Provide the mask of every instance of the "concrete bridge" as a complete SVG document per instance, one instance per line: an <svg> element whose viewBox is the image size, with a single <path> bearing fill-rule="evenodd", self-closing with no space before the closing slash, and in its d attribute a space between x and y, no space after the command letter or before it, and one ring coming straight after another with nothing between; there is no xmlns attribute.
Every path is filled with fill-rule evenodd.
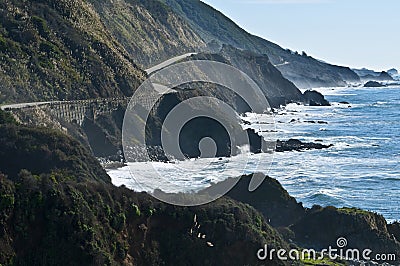
<svg viewBox="0 0 400 266"><path fill-rule="evenodd" d="M117 97L113 98L104 98L80 100L62 101L53 101L39 102L21 103L4 105L0 105L0 109L7 111L31 111L35 109L40 109L52 117L66 121L66 122L75 123L82 125L85 117L93 119L102 114L110 114L120 106L118 105L127 106L132 99L129 97ZM139 104L148 110L151 110L151 113L155 111L161 99L160 95L176 92L171 90L160 84L153 84L154 88L154 91L144 91L142 95L135 95L135 102L133 103ZM188 53L183 55L172 58L158 65L146 70L147 74L150 75L178 61L196 54L197 53Z"/></svg>
<svg viewBox="0 0 400 266"><path fill-rule="evenodd" d="M62 119L68 122L72 123L76 123L82 125L85 117L95 120L99 115L106 114L110 114L117 109L119 105L127 106L129 102L130 98L126 97L119 98L97 99L82 100L70 101L57 102L53 102L43 106L39 107L49 112L58 119Z"/></svg>
<svg viewBox="0 0 400 266"><path fill-rule="evenodd" d="M2 110L13 112L14 111L30 111L34 109L41 109L42 111L58 120L63 120L70 123L76 123L81 126L85 118L96 119L99 115L106 114L110 114L117 109L119 105L127 107L131 99L130 97L116 97L114 98L104 98L81 100L62 101L42 102L21 103L8 105L4 105L0 106ZM157 107L158 101L154 98L159 95L154 95L147 95L136 99L136 103L138 103L148 110L150 110L155 101Z"/></svg>

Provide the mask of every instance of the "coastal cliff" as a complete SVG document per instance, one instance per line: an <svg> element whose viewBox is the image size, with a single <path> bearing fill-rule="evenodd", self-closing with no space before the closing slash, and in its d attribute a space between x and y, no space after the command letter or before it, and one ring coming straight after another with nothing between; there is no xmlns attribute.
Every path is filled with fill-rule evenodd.
<svg viewBox="0 0 400 266"><path fill-rule="evenodd" d="M1 153L0 170L0 263L4 265L14 264L67 265L83 264L88 265L188 265L265 265L265 261L259 261L256 252L266 244L271 248L286 249L319 248L334 244L338 236L347 238L352 247L361 248L367 247L376 252L389 252L400 255L400 243L392 236L399 237L398 223L388 225L382 216L357 209L325 207L315 206L311 209L306 209L285 191L277 181L268 177L255 192L249 193L248 187L251 176L243 176L229 194L212 203L199 207L176 207L158 201L149 195L132 191L124 187L115 187L95 159L77 142L62 134L46 129L21 126L8 113L0 112L0 132L14 148ZM281 261L274 255L267 265L306 265L305 261ZM42 164L48 160L40 153L46 153L53 159L51 165ZM331 263L346 265L345 261ZM21 163L21 152L25 157Z"/></svg>

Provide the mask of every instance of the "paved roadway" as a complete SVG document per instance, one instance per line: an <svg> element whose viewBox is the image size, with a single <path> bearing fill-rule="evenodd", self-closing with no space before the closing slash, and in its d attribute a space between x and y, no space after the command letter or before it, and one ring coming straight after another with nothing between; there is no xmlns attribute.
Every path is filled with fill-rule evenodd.
<svg viewBox="0 0 400 266"><path fill-rule="evenodd" d="M146 74L150 74L168 66L173 64L178 61L196 54L197 53L186 53L188 54L181 55L167 60L163 62L162 63L152 67L146 70L144 70L148 73Z"/></svg>
<svg viewBox="0 0 400 266"><path fill-rule="evenodd" d="M62 103L65 101L49 101L47 102L35 102L23 103L11 104L1 105L0 108L1 110L12 109L19 109L28 107L32 107L44 105L53 103L57 104L58 103ZM145 71L149 74L153 73L161 69L171 65L178 61L193 55L197 53L186 53L188 54L181 55L170 59L165 61L162 63L152 67L146 70ZM163 88L158 88L160 89L159 93L166 93L165 89Z"/></svg>

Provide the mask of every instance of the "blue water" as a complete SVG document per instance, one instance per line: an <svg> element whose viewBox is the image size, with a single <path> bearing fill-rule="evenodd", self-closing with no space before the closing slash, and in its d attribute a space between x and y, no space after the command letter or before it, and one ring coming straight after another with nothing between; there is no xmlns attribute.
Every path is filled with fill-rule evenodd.
<svg viewBox="0 0 400 266"><path fill-rule="evenodd" d="M175 164L151 163L134 163L129 166L108 172L117 186L123 184L135 190L150 190L157 188L170 192L197 190L231 176L236 177L244 173L250 173L256 170L261 171L279 180L288 192L307 207L317 204L324 206L331 205L338 207L356 207L380 213L389 221L400 220L400 87L390 87L386 88L347 88L319 89L333 105L329 107L310 107L293 104L289 105L276 116L276 137L280 139L296 138L306 141L321 141L326 144L334 144L333 148L300 152L275 153L272 161L271 155L250 155L249 166L243 171L243 157L229 158L213 161L208 159L180 162ZM149 176L147 186L139 186L132 174L132 169L144 176ZM255 128L271 129L269 125L261 124L257 125L253 119ZM158 168L159 178L154 178L154 168ZM339 104L345 100L350 104ZM258 119L262 122L263 117L259 115ZM313 124L306 121L322 122Z"/></svg>
<svg viewBox="0 0 400 266"><path fill-rule="evenodd" d="M310 141L321 140L326 144L333 143L334 147L326 150L277 154L269 175L280 180L288 192L309 207L316 203L323 206L331 205L339 207L345 206L361 208L383 214L389 221L400 220L400 87L388 88L358 88L336 89L320 89L329 101L333 103L333 107L303 107L289 106L286 111L275 118L283 123L277 123L278 135L285 139L292 137ZM329 124L316 124L304 123L305 120L325 121ZM295 123L286 123L290 119L300 119ZM351 104L338 104L345 100Z"/></svg>

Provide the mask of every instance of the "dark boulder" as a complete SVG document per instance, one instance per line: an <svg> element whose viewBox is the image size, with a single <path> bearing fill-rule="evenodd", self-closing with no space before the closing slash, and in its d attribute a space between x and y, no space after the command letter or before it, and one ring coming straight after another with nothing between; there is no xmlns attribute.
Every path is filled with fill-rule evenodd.
<svg viewBox="0 0 400 266"><path fill-rule="evenodd" d="M329 148L333 146L332 144L328 145L326 145L319 143L311 143L313 142L308 143L295 139L289 139L291 140L285 141L278 140L276 144L276 151L279 152L294 151L298 151L314 149L322 149Z"/></svg>
<svg viewBox="0 0 400 266"><path fill-rule="evenodd" d="M304 101L305 104L311 106L330 106L330 103L326 100L322 94L316 91L310 90L306 90L303 95Z"/></svg>

